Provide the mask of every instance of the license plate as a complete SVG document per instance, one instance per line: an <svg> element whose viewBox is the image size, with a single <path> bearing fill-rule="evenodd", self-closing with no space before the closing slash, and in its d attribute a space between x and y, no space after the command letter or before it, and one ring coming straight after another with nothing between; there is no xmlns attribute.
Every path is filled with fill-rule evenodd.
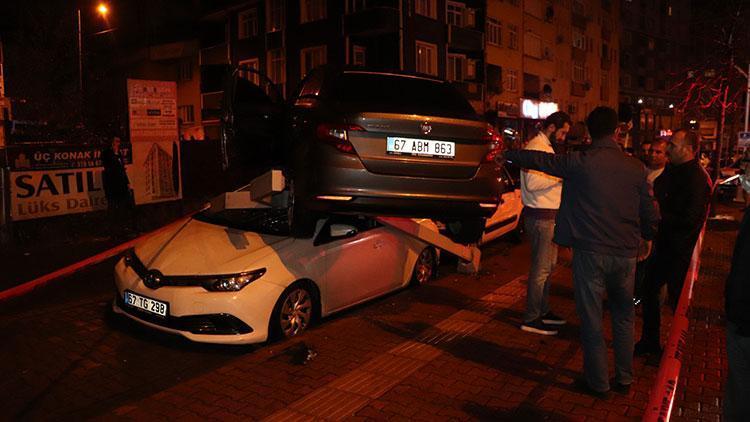
<svg viewBox="0 0 750 422"><path fill-rule="evenodd" d="M455 157L455 142L409 138L395 137L387 137L387 144L386 153L394 155L409 155L427 157L433 157L451 159Z"/></svg>
<svg viewBox="0 0 750 422"><path fill-rule="evenodd" d="M166 317L168 313L168 303L156 300L136 294L130 291L126 291L124 294L124 301L126 304L150 313Z"/></svg>

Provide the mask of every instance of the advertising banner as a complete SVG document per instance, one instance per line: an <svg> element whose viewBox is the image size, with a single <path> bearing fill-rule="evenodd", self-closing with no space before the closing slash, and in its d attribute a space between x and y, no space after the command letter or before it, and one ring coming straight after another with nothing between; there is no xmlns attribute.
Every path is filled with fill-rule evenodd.
<svg viewBox="0 0 750 422"><path fill-rule="evenodd" d="M132 164L127 167L128 176L135 195L135 204L142 204L181 199L181 194L177 110L176 82L127 79L130 138L132 149Z"/></svg>

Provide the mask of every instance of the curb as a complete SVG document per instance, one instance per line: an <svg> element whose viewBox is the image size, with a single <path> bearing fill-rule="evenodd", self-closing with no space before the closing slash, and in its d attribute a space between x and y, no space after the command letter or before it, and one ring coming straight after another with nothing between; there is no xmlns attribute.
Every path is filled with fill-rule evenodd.
<svg viewBox="0 0 750 422"><path fill-rule="evenodd" d="M193 212L170 223L162 227L142 235L105 251L32 280L6 290L0 291L0 302L24 295L52 281L69 275L79 271L87 267L101 262L121 253L147 238L152 236L177 224L184 224L197 212Z"/></svg>

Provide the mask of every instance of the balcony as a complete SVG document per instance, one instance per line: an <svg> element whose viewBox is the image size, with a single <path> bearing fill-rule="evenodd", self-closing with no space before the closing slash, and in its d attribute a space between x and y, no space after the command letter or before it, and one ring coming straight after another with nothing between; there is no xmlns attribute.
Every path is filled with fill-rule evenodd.
<svg viewBox="0 0 750 422"><path fill-rule="evenodd" d="M586 94L587 89L587 85L585 83L581 83L573 81L571 81L571 95L580 97L584 97Z"/></svg>
<svg viewBox="0 0 750 422"><path fill-rule="evenodd" d="M459 90L464 95L467 100L482 101L483 88L484 88L482 84L476 82L466 81L452 81L451 84Z"/></svg>
<svg viewBox="0 0 750 422"><path fill-rule="evenodd" d="M344 16L344 34L353 35L374 36L398 32L399 22L398 9L387 7L375 7Z"/></svg>
<svg viewBox="0 0 750 422"><path fill-rule="evenodd" d="M582 49L576 47L572 47L572 59L575 61L584 62L586 59L586 51Z"/></svg>
<svg viewBox="0 0 750 422"><path fill-rule="evenodd" d="M229 64L229 48L228 44L221 44L210 47L200 49L200 65L214 65Z"/></svg>
<svg viewBox="0 0 750 422"><path fill-rule="evenodd" d="M585 30L587 25L587 20L586 16L583 15L578 13L573 12L571 16L571 24L575 27Z"/></svg>
<svg viewBox="0 0 750 422"><path fill-rule="evenodd" d="M452 25L448 25L448 44L450 49L465 51L474 51L478 52L483 50L484 46L483 33L473 29L460 27Z"/></svg>

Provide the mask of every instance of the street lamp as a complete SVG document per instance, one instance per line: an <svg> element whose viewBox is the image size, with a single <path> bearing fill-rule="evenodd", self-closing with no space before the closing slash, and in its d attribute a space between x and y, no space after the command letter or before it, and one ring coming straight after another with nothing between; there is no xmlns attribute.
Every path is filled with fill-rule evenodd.
<svg viewBox="0 0 750 422"><path fill-rule="evenodd" d="M79 91L82 92L83 90L83 63L82 40L82 27L81 10L79 7L77 10L77 29L78 47L79 87ZM100 3L96 9L97 13L105 20L109 12L109 7L104 3Z"/></svg>
<svg viewBox="0 0 750 422"><path fill-rule="evenodd" d="M641 98L640 97L637 101L638 104L643 104L643 99Z"/></svg>

